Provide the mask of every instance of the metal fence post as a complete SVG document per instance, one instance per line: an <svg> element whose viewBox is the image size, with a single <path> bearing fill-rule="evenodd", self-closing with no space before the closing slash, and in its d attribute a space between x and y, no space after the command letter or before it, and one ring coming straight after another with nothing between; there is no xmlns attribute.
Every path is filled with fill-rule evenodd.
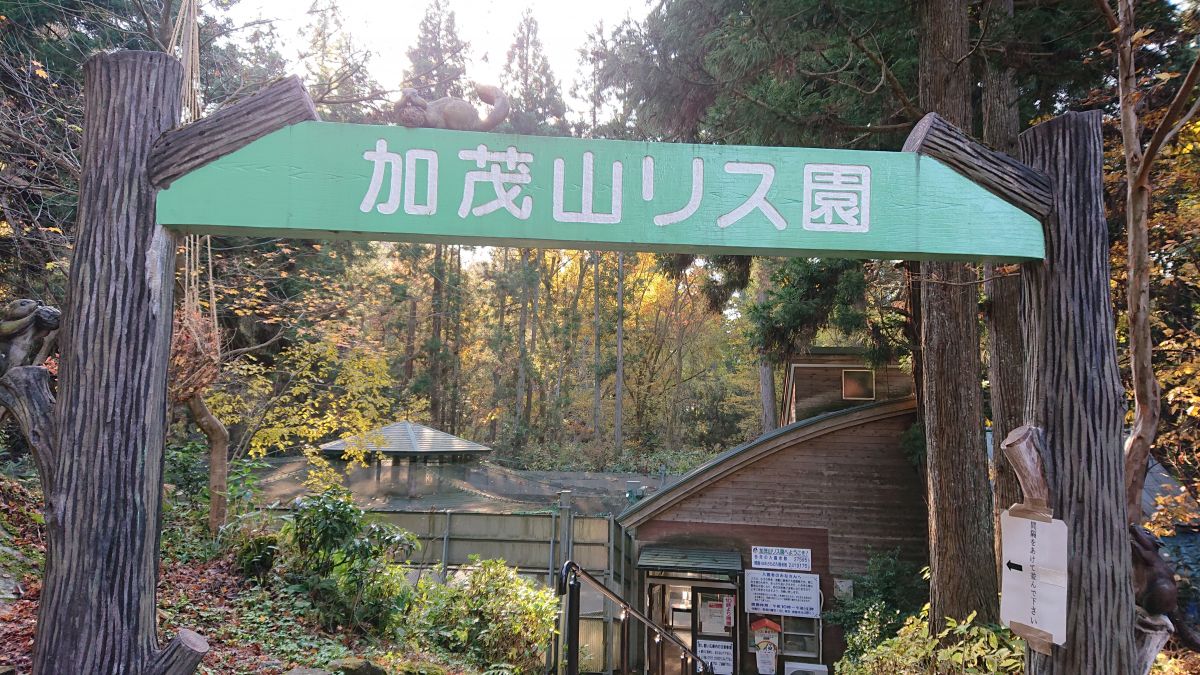
<svg viewBox="0 0 1200 675"><path fill-rule="evenodd" d="M565 658L566 668L565 675L579 675L579 634L580 612L580 590L581 584L577 575L572 575L568 586L567 605L567 617L566 634L564 639L566 654Z"/></svg>
<svg viewBox="0 0 1200 675"><path fill-rule="evenodd" d="M630 637L630 618L627 611L622 610L620 617L620 671L622 675L629 675Z"/></svg>

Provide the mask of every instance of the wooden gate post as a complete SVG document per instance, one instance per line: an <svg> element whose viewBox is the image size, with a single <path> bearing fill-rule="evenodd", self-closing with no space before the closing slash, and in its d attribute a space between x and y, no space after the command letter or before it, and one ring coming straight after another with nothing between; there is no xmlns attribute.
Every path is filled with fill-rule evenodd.
<svg viewBox="0 0 1200 675"><path fill-rule="evenodd" d="M35 675L192 673L208 647L202 638L186 630L162 651L157 647L156 595L167 400L167 365L171 332L175 237L155 223L155 188L150 184L147 161L154 141L179 121L182 66L165 53L125 51L94 56L85 65L85 112L82 171L78 210L78 235L71 264L67 308L62 329L58 397L41 452L49 542L34 654Z"/></svg>
<svg viewBox="0 0 1200 675"><path fill-rule="evenodd" d="M1117 367L1113 312L1109 292L1108 235L1102 198L1102 162L1101 111L1065 114L1020 134L1020 160L1051 176L1054 209L1045 220L1046 260L1024 264L1022 308L1026 357L1025 423L1044 430L1041 451L1054 517L1067 522L1069 542L1067 638L1065 645L1053 647L1049 656L1028 652L1027 662L1030 675L1125 674L1132 672L1134 603L1132 592L1130 546L1126 528L1121 430L1125 413L1123 392Z"/></svg>

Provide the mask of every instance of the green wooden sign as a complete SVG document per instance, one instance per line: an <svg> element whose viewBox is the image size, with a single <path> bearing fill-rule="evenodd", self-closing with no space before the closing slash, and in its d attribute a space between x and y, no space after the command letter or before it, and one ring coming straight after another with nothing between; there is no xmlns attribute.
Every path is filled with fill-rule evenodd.
<svg viewBox="0 0 1200 675"><path fill-rule="evenodd" d="M305 121L282 129L183 176L158 195L158 218L163 225L183 232L263 236L365 239L541 247L886 259L944 259L1017 261L1043 258L1045 245L1039 221L932 158L911 153L634 142L524 136Z"/></svg>

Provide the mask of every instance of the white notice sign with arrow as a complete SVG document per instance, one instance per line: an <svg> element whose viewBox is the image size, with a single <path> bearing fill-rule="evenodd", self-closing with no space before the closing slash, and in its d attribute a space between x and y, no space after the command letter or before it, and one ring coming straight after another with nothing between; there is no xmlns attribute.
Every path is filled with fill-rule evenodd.
<svg viewBox="0 0 1200 675"><path fill-rule="evenodd" d="M1006 509L1001 515L1003 569L1000 616L1002 623L1027 639L1040 638L1061 645L1066 639L1067 595L1067 553L1068 531L1065 522L1061 520L1044 521L1010 515Z"/></svg>

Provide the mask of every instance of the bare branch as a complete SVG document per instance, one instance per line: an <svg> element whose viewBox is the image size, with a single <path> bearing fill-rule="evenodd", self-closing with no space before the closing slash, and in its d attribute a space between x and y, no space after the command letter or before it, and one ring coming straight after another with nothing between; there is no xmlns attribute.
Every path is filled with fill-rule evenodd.
<svg viewBox="0 0 1200 675"><path fill-rule="evenodd" d="M1193 62L1179 89L1171 102L1167 112L1155 130L1145 150L1135 179L1138 184L1148 179L1151 167L1161 149L1182 127L1196 112L1200 104L1200 100L1184 113L1185 107L1200 78L1200 55Z"/></svg>
<svg viewBox="0 0 1200 675"><path fill-rule="evenodd" d="M1119 23L1117 17L1108 3L1108 0L1094 0L1099 10L1103 16L1110 30L1116 32L1119 28Z"/></svg>

